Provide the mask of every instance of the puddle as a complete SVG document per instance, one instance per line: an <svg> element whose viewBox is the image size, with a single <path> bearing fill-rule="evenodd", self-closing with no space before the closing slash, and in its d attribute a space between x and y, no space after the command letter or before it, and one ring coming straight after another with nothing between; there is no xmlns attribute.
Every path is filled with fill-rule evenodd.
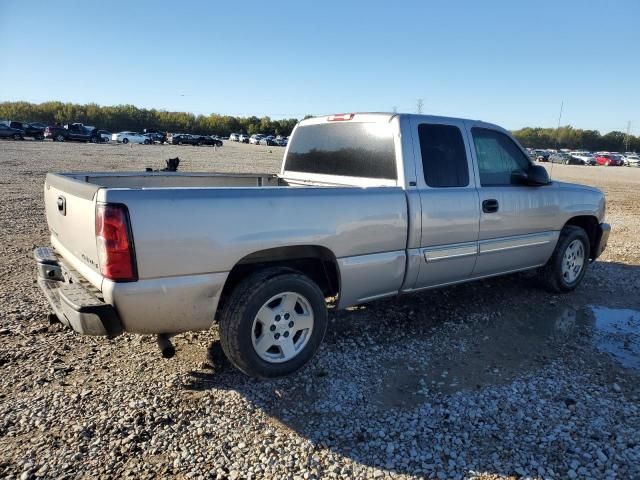
<svg viewBox="0 0 640 480"><path fill-rule="evenodd" d="M543 367L555 359L567 354L567 348L572 349L572 343L585 338L598 350L608 354L624 367L640 369L640 311L593 306L577 309L542 306L537 309L524 310L516 307L510 312L499 312L489 320L476 320L458 336L454 333L447 334L450 342L445 346L435 345L422 364L414 356L390 362L384 368L385 373L380 391L375 395L376 403L389 406L410 408L419 404L426 394L437 392L451 394L461 390L472 390L508 383L523 373Z"/></svg>
<svg viewBox="0 0 640 480"><path fill-rule="evenodd" d="M598 306L589 306L595 318L593 340L595 347L599 350L608 354L625 367L640 370L640 311L625 309L615 309Z"/></svg>

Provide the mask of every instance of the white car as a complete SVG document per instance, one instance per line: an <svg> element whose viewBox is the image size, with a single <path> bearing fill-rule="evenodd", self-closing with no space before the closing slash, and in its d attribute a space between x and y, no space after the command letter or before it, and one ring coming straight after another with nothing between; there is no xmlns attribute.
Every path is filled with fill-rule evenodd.
<svg viewBox="0 0 640 480"><path fill-rule="evenodd" d="M624 164L627 166L633 166L637 167L640 166L640 156L637 154L631 154L627 155L624 155L623 158Z"/></svg>
<svg viewBox="0 0 640 480"><path fill-rule="evenodd" d="M132 143L145 144L149 144L151 143L150 139L141 133L128 131L121 132L112 134L112 140L121 143L126 144L130 142Z"/></svg>
<svg viewBox="0 0 640 480"><path fill-rule="evenodd" d="M265 137L264 136L263 134L255 134L250 137L249 142L251 144L257 145L259 144L261 139Z"/></svg>
<svg viewBox="0 0 640 480"><path fill-rule="evenodd" d="M572 157L583 162L585 166L586 165L596 165L596 158L591 153L585 152L576 152L572 154Z"/></svg>
<svg viewBox="0 0 640 480"><path fill-rule="evenodd" d="M238 141L242 143L248 143L249 141L249 136L245 134L240 134L238 138Z"/></svg>

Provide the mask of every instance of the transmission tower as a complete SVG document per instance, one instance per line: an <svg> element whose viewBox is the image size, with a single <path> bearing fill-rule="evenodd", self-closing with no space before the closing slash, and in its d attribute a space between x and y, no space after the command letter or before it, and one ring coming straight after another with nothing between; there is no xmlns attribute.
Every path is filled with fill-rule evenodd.
<svg viewBox="0 0 640 480"><path fill-rule="evenodd" d="M627 128L625 137L624 142L624 150L625 152L629 151L630 130L631 126L631 121L628 121L627 124Z"/></svg>

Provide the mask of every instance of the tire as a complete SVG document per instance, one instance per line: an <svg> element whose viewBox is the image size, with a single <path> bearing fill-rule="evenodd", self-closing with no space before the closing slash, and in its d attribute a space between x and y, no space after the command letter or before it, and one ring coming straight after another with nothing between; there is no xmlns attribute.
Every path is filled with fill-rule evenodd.
<svg viewBox="0 0 640 480"><path fill-rule="evenodd" d="M65 137L61 134L58 134L55 138L55 140L59 142L63 142L65 141Z"/></svg>
<svg viewBox="0 0 640 480"><path fill-rule="evenodd" d="M21 134L17 133L13 135L13 139L16 140L24 140L23 136Z"/></svg>
<svg viewBox="0 0 640 480"><path fill-rule="evenodd" d="M124 144L130 143L129 142L128 138L125 137L122 141L123 145Z"/></svg>
<svg viewBox="0 0 640 480"><path fill-rule="evenodd" d="M570 165L570 160L566 159L568 160L565 160L565 165Z"/></svg>
<svg viewBox="0 0 640 480"><path fill-rule="evenodd" d="M551 292L556 293L566 293L572 291L579 285L583 278L589 265L590 247L589 239L586 232L580 227L572 225L566 225L561 232L557 244L551 257L545 266L539 270L539 277L544 287ZM579 255L575 255L574 260L571 259L571 252L567 253L568 249L581 244L582 260L580 269L574 277L570 274L572 262L574 267L578 264ZM563 266L567 267L563 271Z"/></svg>
<svg viewBox="0 0 640 480"><path fill-rule="evenodd" d="M44 134L40 134L35 137L36 140L43 141L45 139Z"/></svg>
<svg viewBox="0 0 640 480"><path fill-rule="evenodd" d="M254 273L237 285L227 300L220 317L220 339L223 350L231 362L240 370L248 376L260 379L275 378L291 374L301 368L310 361L320 346L327 328L327 311L324 296L318 286L306 276L295 271L277 268L273 268ZM294 302L290 313L282 311L286 298L289 305ZM296 330L295 319L299 319L298 328L303 322L311 328ZM272 345L268 349L262 348L262 354L258 353L260 341L264 337L263 345L267 346ZM292 355L288 359L285 350L279 344L290 346L286 349ZM259 311L265 312L260 320L258 316Z"/></svg>
<svg viewBox="0 0 640 480"><path fill-rule="evenodd" d="M143 143L145 144L143 145L149 145L150 143L150 141L149 140L145 140Z"/></svg>
<svg viewBox="0 0 640 480"><path fill-rule="evenodd" d="M98 143L98 141L97 137L91 137L90 142L91 143Z"/></svg>

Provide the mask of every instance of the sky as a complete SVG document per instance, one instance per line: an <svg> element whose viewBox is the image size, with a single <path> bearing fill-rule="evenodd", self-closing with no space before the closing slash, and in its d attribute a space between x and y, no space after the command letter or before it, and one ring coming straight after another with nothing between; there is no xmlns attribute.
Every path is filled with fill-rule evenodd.
<svg viewBox="0 0 640 480"><path fill-rule="evenodd" d="M625 131L630 120L632 134L640 135L640 0L420 1L273 1L269 2L149 1L25 1L0 0L0 86L0 101L59 101L105 105L130 104L145 108L277 118L359 111L393 111L416 113L418 99L422 99L423 113L479 119L515 129L527 126L556 127L563 102L562 124L581 128Z"/></svg>

